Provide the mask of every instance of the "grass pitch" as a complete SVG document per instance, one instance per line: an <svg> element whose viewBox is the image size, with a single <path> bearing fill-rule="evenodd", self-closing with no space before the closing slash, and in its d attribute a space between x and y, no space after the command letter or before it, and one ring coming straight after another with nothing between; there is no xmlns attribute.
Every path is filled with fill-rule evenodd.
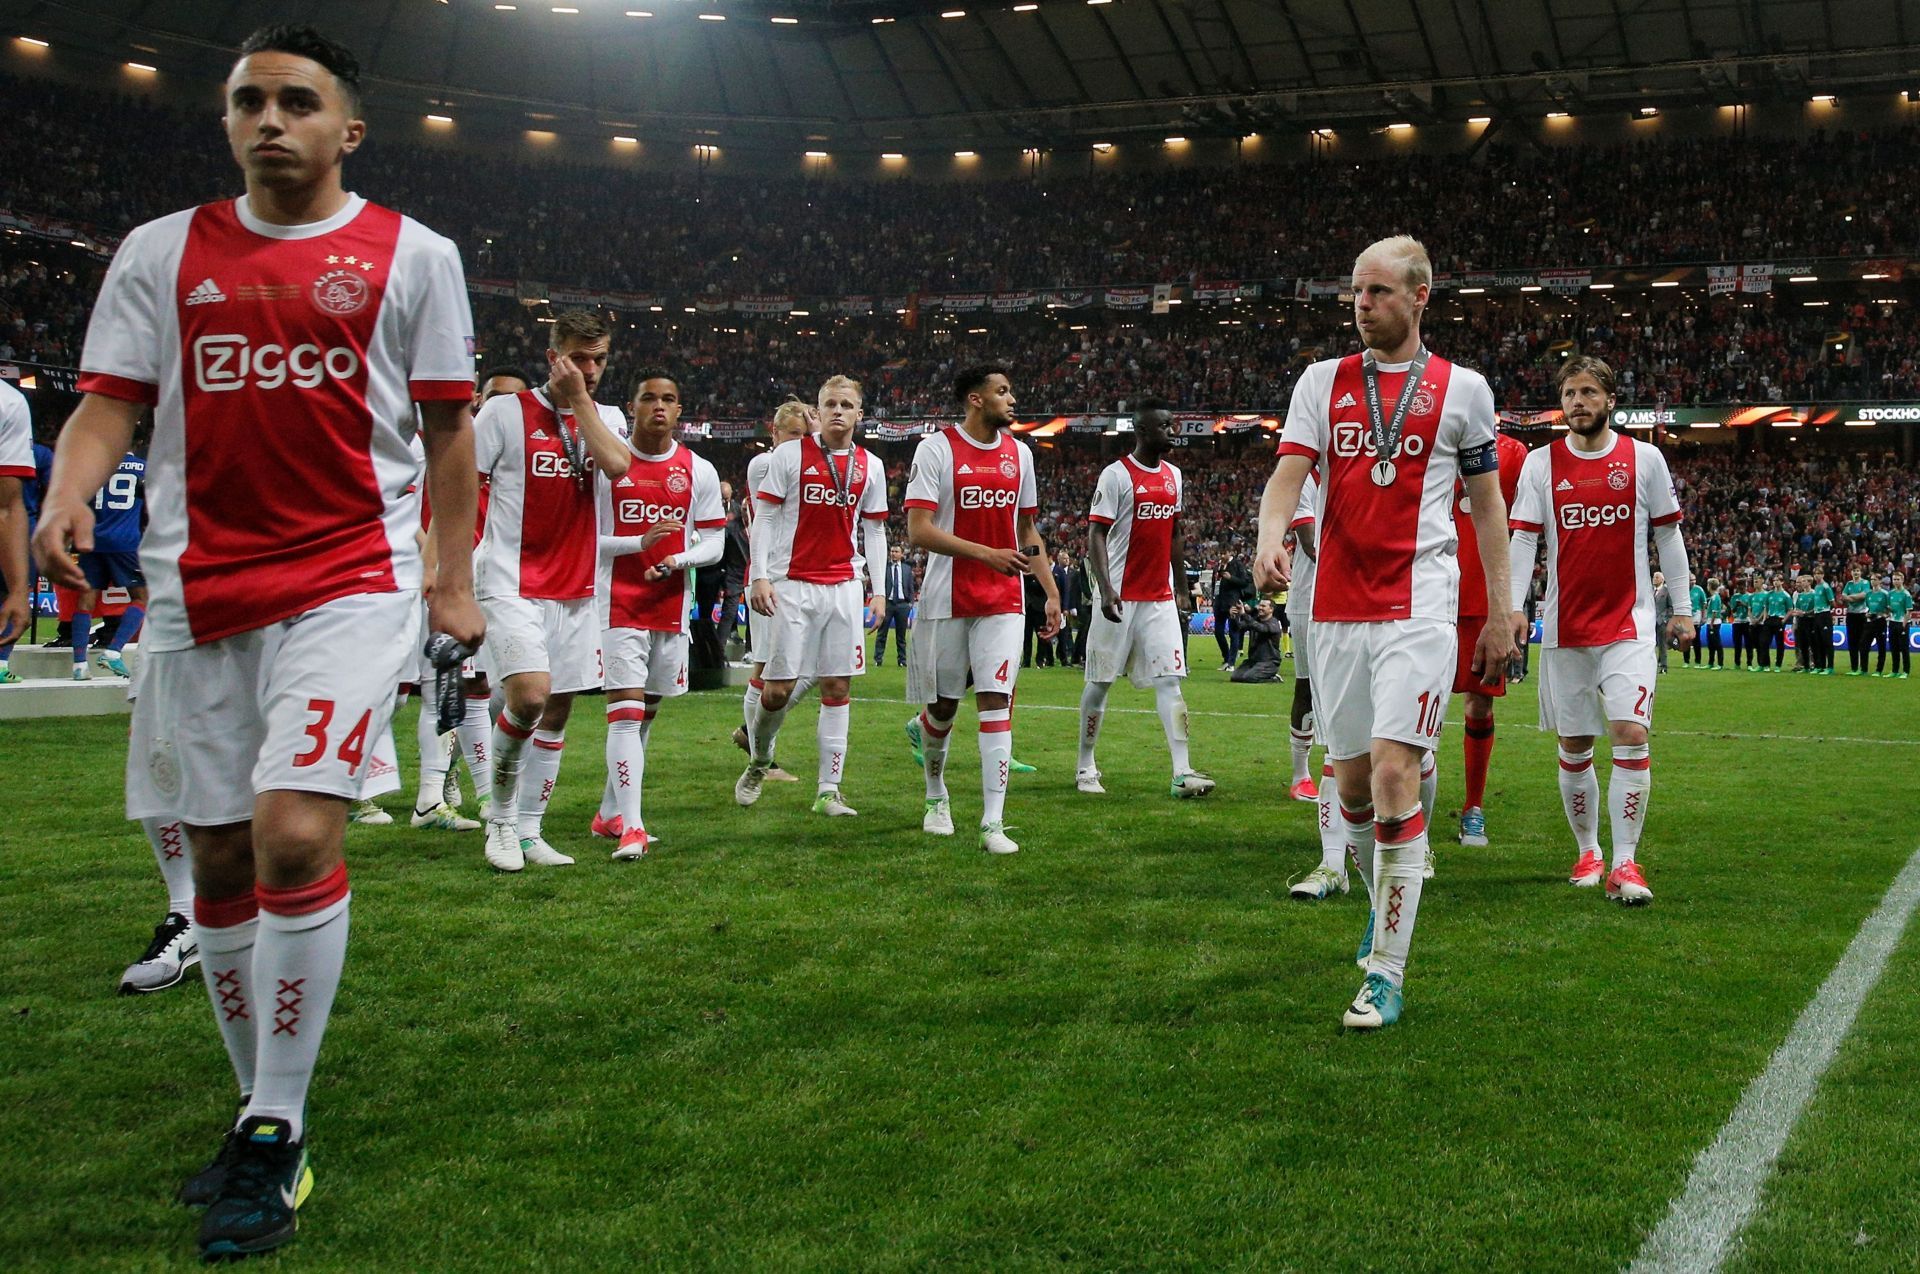
<svg viewBox="0 0 1920 1274"><path fill-rule="evenodd" d="M1488 806L1492 848L1467 852L1445 840L1420 912L1402 1025L1375 1037L1340 1033L1365 901L1290 904L1286 883L1318 861L1311 806L1286 801L1288 685L1232 686L1207 663L1188 683L1195 763L1221 783L1206 802L1173 802L1152 697L1117 686L1101 747L1108 797L1073 791L1077 670L1032 670L1022 678L1014 751L1040 771L1015 780L1007 811L1022 853L992 860L973 847L978 798L972 710L963 708L950 773L958 837L925 838L895 668L858 682L846 795L861 817L830 821L806 813L812 784L772 785L753 811L734 807L736 695L712 693L669 702L653 730L646 821L666 839L646 862L616 865L586 832L602 775L600 702L580 701L548 830L578 866L501 878L483 867L480 837L358 827L349 833L354 935L310 1110L317 1187L282 1265L298 1269L753 1268L1616 1269L1626 1264L1913 848L1920 759L1912 683L1676 670L1661 681L1645 864L1657 902L1630 913L1564 884L1573 851L1559 808L1551 739L1534 731L1530 681L1503 703ZM122 719L6 723L8 837L0 863L0 1263L7 1268L166 1268L191 1264L195 1220L168 1197L215 1147L232 1087L199 978L152 998L113 995L165 902L144 838L119 815ZM1909 1183L1920 1166L1918 942L1910 933L1794 1137L1735 1267L1756 1270L1913 1268L1920 1251ZM804 779L813 773L813 706L791 716L779 754ZM1458 724L1445 734L1438 830L1459 803ZM400 720L402 762L411 766L412 709Z"/></svg>

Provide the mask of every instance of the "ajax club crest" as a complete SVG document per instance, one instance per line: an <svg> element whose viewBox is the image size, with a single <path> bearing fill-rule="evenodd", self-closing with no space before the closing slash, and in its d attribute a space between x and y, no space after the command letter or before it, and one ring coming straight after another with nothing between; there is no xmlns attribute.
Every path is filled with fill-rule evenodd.
<svg viewBox="0 0 1920 1274"><path fill-rule="evenodd" d="M689 478L683 471L675 470L668 475L665 480L666 489L676 495L684 494L689 488L690 484Z"/></svg>
<svg viewBox="0 0 1920 1274"><path fill-rule="evenodd" d="M366 279L354 271L342 269L327 271L314 282L310 295L314 304L323 313L341 317L349 316L364 308L370 297L371 289Z"/></svg>
<svg viewBox="0 0 1920 1274"><path fill-rule="evenodd" d="M1626 470L1622 468L1614 468L1608 473L1606 481L1611 490L1622 491L1627 488L1631 480Z"/></svg>

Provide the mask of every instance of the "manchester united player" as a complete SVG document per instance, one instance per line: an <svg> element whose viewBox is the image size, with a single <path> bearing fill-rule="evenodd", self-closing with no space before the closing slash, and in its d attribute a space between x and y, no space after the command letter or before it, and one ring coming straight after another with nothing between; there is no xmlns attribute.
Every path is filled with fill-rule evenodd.
<svg viewBox="0 0 1920 1274"><path fill-rule="evenodd" d="M1376 912L1362 947L1369 974L1342 1021L1352 1029L1376 1029L1399 1020L1407 955L1419 903L1428 833L1420 801L1421 762L1439 732L1454 667L1458 579L1452 518L1454 483L1466 481L1490 592L1507 596L1507 560L1499 545L1507 514L1499 491L1493 395L1481 375L1427 352L1418 328L1431 291L1431 263L1422 245L1405 236L1375 242L1356 259L1353 273L1355 322L1366 352L1311 364L1295 386L1275 471L1262 498L1255 575L1261 587L1273 587L1291 574L1284 541L1310 468L1322 465L1312 646L1315 718L1334 763L1342 811L1364 880L1370 881ZM1505 625L1486 625L1470 666L1488 682L1499 678L1514 648Z"/></svg>
<svg viewBox="0 0 1920 1274"><path fill-rule="evenodd" d="M1464 764L1465 790L1458 834L1459 844L1481 848L1488 845L1483 808L1487 776L1494 744L1495 725L1493 699L1506 695L1505 677L1481 680L1469 666L1481 627L1486 624L1490 607L1471 510L1471 498L1462 485L1455 492L1454 518L1460 574L1457 663L1452 693L1464 695ZM1509 508L1528 452L1524 443L1504 433L1497 435L1500 489Z"/></svg>
<svg viewBox="0 0 1920 1274"><path fill-rule="evenodd" d="M753 494L764 476L773 452L785 443L812 433L812 415L807 405L796 398L783 403L777 408L771 423L769 449L753 456L748 462L743 509L749 530L759 511ZM733 742L744 752L751 752L749 729L759 710L764 683L764 666L771 636L768 617L755 610L749 602L747 610L748 652L751 670L747 688L744 693L742 725L733 732ZM803 697L814 681L809 676L797 680L787 702L788 710ZM769 781L792 782L798 779L774 763L768 767L765 777ZM749 561L745 570L750 584L753 572L753 563Z"/></svg>
<svg viewBox="0 0 1920 1274"><path fill-rule="evenodd" d="M862 573L874 582L887 559L884 527L887 510L884 468L871 452L852 443L864 400L858 383L837 375L822 384L817 401L819 432L784 444L772 453L752 497L762 506L751 528L751 608L767 618L770 632L760 703L749 728L752 744L749 763L735 786L735 801L746 807L757 802L796 680L805 675L819 682L821 699L817 730L819 753L814 812L832 816L855 815L840 793L850 718L850 677L865 672L864 630L881 607L878 586L863 587ZM861 529L865 550L856 553L856 522ZM865 558L856 572L856 556Z"/></svg>
<svg viewBox="0 0 1920 1274"><path fill-rule="evenodd" d="M962 424L925 437L917 446L906 493L909 541L929 554L908 670L908 700L926 705L918 718L927 788L922 830L935 835L954 834L944 769L954 714L971 676L978 713L983 794L980 847L993 855L1015 853L1019 846L1004 833L1003 810L1012 757L1011 698L1017 678L1023 628L1022 575L1034 573L1046 596L1043 640L1058 632L1061 622L1058 591L1051 570L1032 568L1046 559L1044 542L1034 523L1037 500L1031 450L1008 432L1014 421L1015 398L1003 367L982 364L958 372L953 390L967 413Z"/></svg>
<svg viewBox="0 0 1920 1274"><path fill-rule="evenodd" d="M1137 688L1151 687L1172 759L1171 795L1182 798L1203 797L1214 789L1214 780L1192 770L1189 757L1186 707L1179 683L1187 672L1185 630L1175 601L1174 580L1185 580L1184 543L1179 523L1183 492L1182 472L1164 458L1171 447L1171 404L1149 397L1137 405L1134 421L1136 441L1133 453L1107 466L1098 480L1089 519L1091 526L1087 563L1098 603L1089 634L1084 690L1081 701L1077 787L1081 792L1104 793L1094 750L1113 681L1125 670Z"/></svg>
<svg viewBox="0 0 1920 1274"><path fill-rule="evenodd" d="M621 409L593 402L607 363L611 331L596 314L575 309L556 316L547 353L550 379L538 389L489 401L474 422L479 471L489 478L489 510L476 587L489 617L487 658L505 693L505 706L492 731L493 788L486 835L485 861L496 870L514 872L529 862L543 866L569 865L574 861L545 842L541 824L558 772L574 694L600 685L600 618L594 599L598 541L595 472L617 479L631 463Z"/></svg>
<svg viewBox="0 0 1920 1274"><path fill-rule="evenodd" d="M278 26L249 36L226 82L226 132L246 193L138 226L118 248L92 315L78 387L85 396L63 433L37 544L39 560L64 585L83 583L69 551L91 547L91 497L126 451L136 420L154 410L148 478L150 524L140 554L151 597L127 775L129 817L178 814L192 845L195 923L213 1006L247 1105L216 1159L181 1191L186 1201L208 1203L199 1245L210 1259L270 1249L293 1236L294 1209L312 1185L305 1158L307 1088L343 967L350 895L341 854L347 810L418 635L418 502L408 494L415 403L425 424L428 484L454 530L441 536L432 626L470 644L484 632L469 580L475 478L469 424L471 321L457 249L445 238L343 190L340 165L362 142L357 64L349 52L306 27Z"/></svg>
<svg viewBox="0 0 1920 1274"><path fill-rule="evenodd" d="M1569 879L1574 886L1590 887L1605 880L1605 896L1626 905L1647 904L1653 897L1636 857L1650 792L1649 736L1656 682L1656 640L1691 641L1690 569L1679 527L1681 514L1665 459L1659 449L1610 428L1616 378L1608 364L1594 357L1569 358L1559 374L1561 404L1569 430L1567 437L1528 455L1512 515L1512 569L1532 568L1540 538L1547 538L1547 577L1539 684L1540 726L1559 735L1560 789L1579 857ZM1612 769L1607 800L1612 837L1611 871L1600 855L1597 824L1600 786L1593 770L1593 743L1604 729L1611 743ZM1650 531L1676 608L1664 635L1656 631L1646 546ZM1524 631L1523 591L1514 591L1511 621L1516 636Z"/></svg>
<svg viewBox="0 0 1920 1274"><path fill-rule="evenodd" d="M720 561L726 522L718 476L712 465L674 440L682 406L676 381L661 371L642 374L632 401L632 464L619 478L600 480L600 602L608 723L606 749L608 779L622 829L612 858L627 861L645 856L651 840L641 817L647 740L661 700L686 693L693 570Z"/></svg>

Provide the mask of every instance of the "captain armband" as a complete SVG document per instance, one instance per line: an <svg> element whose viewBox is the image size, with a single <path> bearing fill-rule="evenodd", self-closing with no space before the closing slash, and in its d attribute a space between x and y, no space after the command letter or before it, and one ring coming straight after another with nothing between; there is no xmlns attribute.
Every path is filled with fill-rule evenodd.
<svg viewBox="0 0 1920 1274"><path fill-rule="evenodd" d="M1499 466L1498 449L1496 442L1488 442L1483 446L1467 450L1460 453L1458 465L1461 476L1475 476L1497 471Z"/></svg>

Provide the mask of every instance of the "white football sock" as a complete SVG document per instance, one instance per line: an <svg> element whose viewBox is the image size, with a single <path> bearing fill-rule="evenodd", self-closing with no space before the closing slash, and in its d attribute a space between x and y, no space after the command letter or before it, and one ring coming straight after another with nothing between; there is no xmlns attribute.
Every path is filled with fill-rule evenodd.
<svg viewBox="0 0 1920 1274"><path fill-rule="evenodd" d="M490 793L492 785L492 772L489 741L491 730L487 697L470 695L465 698L465 712L455 732L476 793L476 798Z"/></svg>
<svg viewBox="0 0 1920 1274"><path fill-rule="evenodd" d="M418 776L419 784L414 806L416 813L432 810L445 801L445 782L450 763L448 739L438 733L435 709L423 699L417 716L416 731L419 754Z"/></svg>
<svg viewBox="0 0 1920 1274"><path fill-rule="evenodd" d="M1562 746L1558 749L1559 767L1559 786L1565 814L1576 843L1577 853L1598 852L1597 831L1600 793L1598 781L1593 769L1593 752L1591 748L1581 753L1570 753Z"/></svg>
<svg viewBox="0 0 1920 1274"><path fill-rule="evenodd" d="M1313 743L1313 736L1310 727L1304 730L1290 728L1290 746L1292 770L1290 785L1297 785L1310 777L1310 756Z"/></svg>
<svg viewBox="0 0 1920 1274"><path fill-rule="evenodd" d="M764 682L757 678L750 678L743 696L742 711L742 722L750 738L761 701Z"/></svg>
<svg viewBox="0 0 1920 1274"><path fill-rule="evenodd" d="M1429 751L1423 756L1419 788L1419 800L1424 820L1430 821L1437 791L1437 763L1434 752Z"/></svg>
<svg viewBox="0 0 1920 1274"><path fill-rule="evenodd" d="M642 784L645 760L645 747L640 730L644 707L632 701L609 702L606 709L607 733L605 749L608 777L608 792L603 795L601 817L608 817L606 795L611 795L624 830L642 827Z"/></svg>
<svg viewBox="0 0 1920 1274"><path fill-rule="evenodd" d="M1635 861L1650 794L1650 745L1617 746L1612 749L1612 769L1608 791L1608 801L1612 846L1611 867L1616 869L1630 861Z"/></svg>
<svg viewBox="0 0 1920 1274"><path fill-rule="evenodd" d="M1317 817L1322 853L1321 866L1336 872L1344 872L1346 868L1345 850L1347 841L1345 827L1338 811L1337 786L1332 764L1328 762L1323 764L1317 799Z"/></svg>
<svg viewBox="0 0 1920 1274"><path fill-rule="evenodd" d="M1011 708L982 710L978 712L979 743L983 798L982 826L1003 820L1005 799L1008 786L1012 753Z"/></svg>
<svg viewBox="0 0 1920 1274"><path fill-rule="evenodd" d="M539 729L532 734L532 751L524 760L518 793L517 822L521 839L532 839L542 836L543 819L556 785L564 750L564 732Z"/></svg>
<svg viewBox="0 0 1920 1274"><path fill-rule="evenodd" d="M945 779L945 770L953 723L951 719L944 723L936 721L924 708L919 717L923 750L926 799L948 798L948 791Z"/></svg>
<svg viewBox="0 0 1920 1274"><path fill-rule="evenodd" d="M177 820L147 818L140 821L150 843L168 891L169 900L168 911L192 919L195 892L192 877L192 859L182 824Z"/></svg>
<svg viewBox="0 0 1920 1274"><path fill-rule="evenodd" d="M817 775L819 792L839 788L842 778L847 749L850 717L850 700L845 697L830 699L822 694L816 732L819 753Z"/></svg>
<svg viewBox="0 0 1920 1274"><path fill-rule="evenodd" d="M1080 730L1077 767L1082 770L1097 769L1095 749L1112 683L1089 682L1084 685L1080 703Z"/></svg>
<svg viewBox="0 0 1920 1274"><path fill-rule="evenodd" d="M254 953L254 977L260 1009L256 1029L258 1050L253 1093L247 1116L273 1116L289 1121L295 1141L301 1139L308 1089L340 979L348 937L350 896L344 863L321 882L285 890L256 887L260 902L259 928Z"/></svg>
<svg viewBox="0 0 1920 1274"><path fill-rule="evenodd" d="M1371 801L1356 807L1349 807L1342 797L1339 801L1345 840L1354 871L1365 886L1371 901L1375 895L1374 880L1376 851L1374 808Z"/></svg>
<svg viewBox="0 0 1920 1274"><path fill-rule="evenodd" d="M654 721L658 714L659 706L657 702L643 701L643 713L639 722L639 731L640 741L643 748L648 745Z"/></svg>
<svg viewBox="0 0 1920 1274"><path fill-rule="evenodd" d="M1188 741L1188 716L1181 690L1179 678L1161 677L1154 680L1156 707L1170 751L1173 776L1177 778L1191 772Z"/></svg>
<svg viewBox="0 0 1920 1274"><path fill-rule="evenodd" d="M535 721L523 721L509 709L503 708L496 720L492 734L492 774L490 820L497 821L517 822L519 784L527 744L533 732Z"/></svg>
<svg viewBox="0 0 1920 1274"><path fill-rule="evenodd" d="M786 704L777 710L768 708L763 698L757 706L753 722L749 727L750 758L753 764L766 767L772 764L777 737L787 715L797 698L796 694L788 699Z"/></svg>
<svg viewBox="0 0 1920 1274"><path fill-rule="evenodd" d="M1375 833L1378 844L1378 897L1370 971L1385 976L1397 986L1404 984L1407 960L1421 893L1428 836L1425 816L1417 806L1394 819L1379 821Z"/></svg>
<svg viewBox="0 0 1920 1274"><path fill-rule="evenodd" d="M196 898L192 915L202 963L203 978L242 1098L249 1096L254 1089L257 1049L256 1022L260 1005L254 1004L254 952L258 926L255 892L251 889L227 899Z"/></svg>

